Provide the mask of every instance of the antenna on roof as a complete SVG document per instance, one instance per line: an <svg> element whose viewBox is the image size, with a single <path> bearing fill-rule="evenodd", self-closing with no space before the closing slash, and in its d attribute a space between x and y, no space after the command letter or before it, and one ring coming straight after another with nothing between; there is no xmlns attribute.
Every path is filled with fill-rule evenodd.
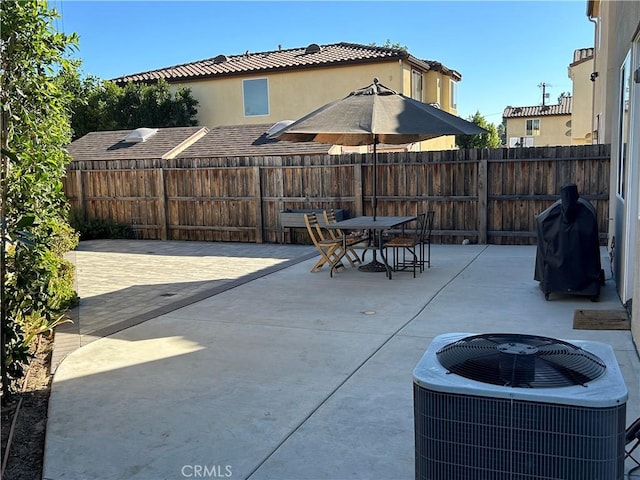
<svg viewBox="0 0 640 480"><path fill-rule="evenodd" d="M550 94L546 92L546 88L551 86L553 85L543 82L537 85L539 86L537 87L542 88L542 106L546 105L545 101L549 98Z"/></svg>

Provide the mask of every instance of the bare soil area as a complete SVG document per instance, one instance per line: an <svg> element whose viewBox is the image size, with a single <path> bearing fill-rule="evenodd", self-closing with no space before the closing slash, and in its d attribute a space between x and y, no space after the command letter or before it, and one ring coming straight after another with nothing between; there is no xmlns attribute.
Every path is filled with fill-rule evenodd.
<svg viewBox="0 0 640 480"><path fill-rule="evenodd" d="M6 480L40 480L42 476L42 471L49 396L51 385L50 364L53 345L53 337L43 337L39 339L38 345L34 349L34 356L29 366L18 393L14 394L8 401L2 401L1 428L2 478Z"/></svg>

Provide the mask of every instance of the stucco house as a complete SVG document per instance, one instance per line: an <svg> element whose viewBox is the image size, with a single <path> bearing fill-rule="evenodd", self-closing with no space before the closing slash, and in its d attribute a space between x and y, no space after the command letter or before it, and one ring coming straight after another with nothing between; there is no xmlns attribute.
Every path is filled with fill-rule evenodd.
<svg viewBox="0 0 640 480"><path fill-rule="evenodd" d="M554 145L569 145L571 138L571 117L572 97L563 97L560 103L555 105L544 105L517 107L506 107L503 113L503 120L506 125L507 147L536 147Z"/></svg>
<svg viewBox="0 0 640 480"><path fill-rule="evenodd" d="M640 2L588 0L585 14L594 24L594 69L592 73L592 93L594 100L592 136L597 143L611 143L611 162L609 247L611 252L613 273L620 297L632 315L632 331L636 346L640 346L640 98Z"/></svg>
<svg viewBox="0 0 640 480"><path fill-rule="evenodd" d="M327 103L342 98L355 89L369 85L376 76L384 85L400 93L423 102L437 105L451 114L457 114L457 86L462 77L460 73L443 65L439 62L416 58L404 49L382 47L342 42L324 45L312 44L305 47L258 52L249 52L233 55L220 54L212 58L123 76L112 80L121 85L130 82L151 83L164 78L173 88L188 87L199 102L197 118L200 124L211 128L223 125L274 124L283 120L295 120ZM414 150L442 150L455 148L455 136L445 136L406 148Z"/></svg>
<svg viewBox="0 0 640 480"><path fill-rule="evenodd" d="M174 158L185 149L199 140L209 132L208 128L195 126L196 127L148 128L141 128L134 130L104 131L91 132L69 144L67 150L74 161L101 161L108 162L116 160L151 159L170 159Z"/></svg>
<svg viewBox="0 0 640 480"><path fill-rule="evenodd" d="M300 143L267 139L268 124L253 124L251 125L228 125L211 128L198 126L193 127L141 128L133 130L105 131L91 132L72 142L67 149L75 162L93 162L134 161L139 159L166 160L181 158L242 157L280 155L328 155L336 146L312 142Z"/></svg>
<svg viewBox="0 0 640 480"><path fill-rule="evenodd" d="M592 76L594 60L594 49L590 47L574 50L573 61L568 68L568 75L572 82L572 99L573 97L571 112L571 145L584 145L593 143L592 136L591 119L593 115Z"/></svg>
<svg viewBox="0 0 640 480"><path fill-rule="evenodd" d="M506 125L507 147L520 147L592 144L590 119L593 114L593 103L591 74L593 70L593 48L582 48L574 51L572 63L568 67L568 75L572 82L572 95L562 97L558 104L529 106L506 107L503 113L503 120Z"/></svg>

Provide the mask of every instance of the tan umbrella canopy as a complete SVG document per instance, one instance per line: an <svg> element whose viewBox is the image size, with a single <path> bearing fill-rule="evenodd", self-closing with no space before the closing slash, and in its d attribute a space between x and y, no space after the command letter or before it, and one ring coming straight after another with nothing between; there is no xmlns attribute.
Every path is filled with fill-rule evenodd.
<svg viewBox="0 0 640 480"><path fill-rule="evenodd" d="M390 144L402 144L418 142L445 135L480 134L488 132L475 124L425 103L409 98L390 89L379 83L375 77L371 85L354 91L344 98L325 105L283 128L271 134L270 138L298 142L317 142L330 144L356 146L361 145L373 145L374 167L372 207L375 220L377 207L377 156L376 147L377 143Z"/></svg>

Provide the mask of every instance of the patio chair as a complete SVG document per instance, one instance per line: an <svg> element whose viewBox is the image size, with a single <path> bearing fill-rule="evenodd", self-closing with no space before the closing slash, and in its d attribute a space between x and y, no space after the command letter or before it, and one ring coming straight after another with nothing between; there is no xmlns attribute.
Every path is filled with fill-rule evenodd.
<svg viewBox="0 0 640 480"><path fill-rule="evenodd" d="M303 214L306 227L310 237L314 245L320 254L320 257L310 271L315 272L327 264L332 271L335 268L345 268L344 264L339 260L343 252L343 241L325 237L319 224L316 213Z"/></svg>
<svg viewBox="0 0 640 480"><path fill-rule="evenodd" d="M420 261L422 266L422 270L424 270L424 267L430 268L431 246L431 239L434 223L435 211L430 210L426 212L426 228L423 235L421 239L420 252ZM425 245L426 247L426 257L425 254Z"/></svg>
<svg viewBox="0 0 640 480"><path fill-rule="evenodd" d="M637 418L631 425L626 428L625 433L625 458L630 458L636 465L628 472L629 476L640 468L640 461L634 457L633 453L640 444L640 418ZM632 443L634 444L631 448L627 447Z"/></svg>
<svg viewBox="0 0 640 480"><path fill-rule="evenodd" d="M353 267L362 262L362 260L354 249L354 246L367 240L368 236L361 232L344 233L341 229L327 229L329 237L334 240L343 242L343 246L346 246L345 256L351 265ZM333 223L337 223L336 215L334 209L323 211L324 220L326 225Z"/></svg>
<svg viewBox="0 0 640 480"><path fill-rule="evenodd" d="M388 249L390 248L393 252L393 270L397 271L413 268L413 278L416 278L416 270L423 271L426 261L424 257L424 245L423 241L426 235L427 229L427 213L419 213L416 218L416 227L411 235L401 235L391 239L384 244L383 248Z"/></svg>

